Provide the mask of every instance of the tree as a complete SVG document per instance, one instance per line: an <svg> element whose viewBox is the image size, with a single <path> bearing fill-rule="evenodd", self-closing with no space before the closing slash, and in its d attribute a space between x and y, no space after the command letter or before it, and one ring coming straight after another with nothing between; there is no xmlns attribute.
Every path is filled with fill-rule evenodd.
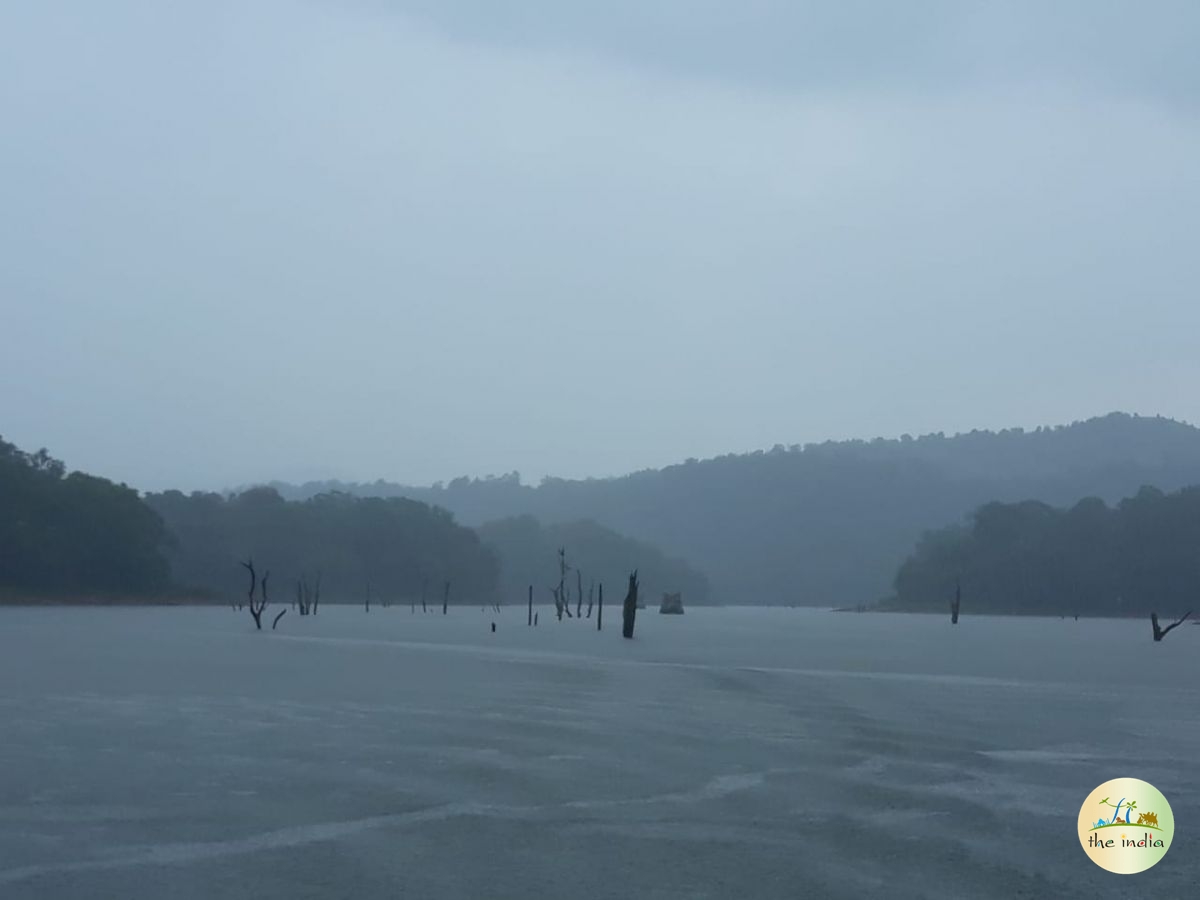
<svg viewBox="0 0 1200 900"><path fill-rule="evenodd" d="M639 584L638 579L638 573L636 570L629 575L629 585L623 608L623 626L622 633L624 638L629 639L633 637L636 616Z"/></svg>

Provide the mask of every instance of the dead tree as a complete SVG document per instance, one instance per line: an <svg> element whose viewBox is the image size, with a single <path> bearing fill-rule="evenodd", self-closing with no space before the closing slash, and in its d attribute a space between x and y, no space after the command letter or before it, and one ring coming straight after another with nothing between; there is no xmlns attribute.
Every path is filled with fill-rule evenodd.
<svg viewBox="0 0 1200 900"><path fill-rule="evenodd" d="M531 627L533 624L533 586L529 584L528 591L528 612L527 627Z"/></svg>
<svg viewBox="0 0 1200 900"><path fill-rule="evenodd" d="M272 630L275 630L279 621L284 615L288 611L286 607L277 614L272 623Z"/></svg>
<svg viewBox="0 0 1200 900"><path fill-rule="evenodd" d="M961 601L961 590L960 583L956 581L955 597L951 604L951 624L957 624L958 620Z"/></svg>
<svg viewBox="0 0 1200 900"><path fill-rule="evenodd" d="M450 590L450 581L447 580L444 584L443 605L443 615L447 615L448 602L448 598Z"/></svg>
<svg viewBox="0 0 1200 900"><path fill-rule="evenodd" d="M560 567L560 579L557 592L558 612L558 617L560 621L564 612L565 612L568 618L572 618L569 606L569 601L565 584L565 575L571 568L566 562L565 551L565 547L560 547L559 551Z"/></svg>
<svg viewBox="0 0 1200 900"><path fill-rule="evenodd" d="M595 583L593 582L589 585L588 600L588 605L586 618L590 619L592 615L593 607Z"/></svg>
<svg viewBox="0 0 1200 900"><path fill-rule="evenodd" d="M421 597L423 614L428 612L426 601L428 582L428 578L422 580L422 586Z"/></svg>
<svg viewBox="0 0 1200 900"><path fill-rule="evenodd" d="M577 601L576 618L582 618L582 605L583 599L581 571L577 567Z"/></svg>
<svg viewBox="0 0 1200 900"><path fill-rule="evenodd" d="M317 613L320 597L320 591L322 575L319 571L316 576L311 607L311 614L315 616Z"/></svg>
<svg viewBox="0 0 1200 900"><path fill-rule="evenodd" d="M1157 642L1161 641L1170 631L1177 627L1190 617L1192 611L1188 611L1185 615L1165 628L1160 627L1156 613L1151 613L1151 620L1153 632L1153 640Z"/></svg>
<svg viewBox="0 0 1200 900"><path fill-rule="evenodd" d="M240 564L250 573L250 584L248 594L248 605L257 630L261 630L261 616L269 602L267 598L267 584L269 577L269 571L265 572L261 582L258 581L252 558ZM260 600L256 601L254 597L256 586L259 588Z"/></svg>
<svg viewBox="0 0 1200 900"><path fill-rule="evenodd" d="M603 594L603 584L600 583L598 592L597 615L597 629L599 632L602 628Z"/></svg>
<svg viewBox="0 0 1200 900"><path fill-rule="evenodd" d="M623 608L623 626L622 633L624 638L629 639L633 638L636 615L639 585L637 569L629 577L629 585Z"/></svg>

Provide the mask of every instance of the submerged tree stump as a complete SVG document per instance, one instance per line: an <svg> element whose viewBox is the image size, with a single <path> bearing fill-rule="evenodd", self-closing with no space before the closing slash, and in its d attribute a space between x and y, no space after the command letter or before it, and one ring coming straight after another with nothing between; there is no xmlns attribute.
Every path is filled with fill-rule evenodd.
<svg viewBox="0 0 1200 900"><path fill-rule="evenodd" d="M636 569L629 577L629 585L623 608L623 624L622 633L624 638L632 639L634 632L638 599L638 573Z"/></svg>
<svg viewBox="0 0 1200 900"><path fill-rule="evenodd" d="M1150 616L1153 630L1153 640L1157 642L1161 641L1170 631L1177 627L1190 617L1192 611L1188 611L1185 615L1165 628L1160 627L1156 613L1152 612Z"/></svg>

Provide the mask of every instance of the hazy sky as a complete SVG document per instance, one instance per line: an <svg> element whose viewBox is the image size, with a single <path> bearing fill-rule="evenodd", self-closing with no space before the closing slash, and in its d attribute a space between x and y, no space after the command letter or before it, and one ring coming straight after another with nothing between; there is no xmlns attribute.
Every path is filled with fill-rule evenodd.
<svg viewBox="0 0 1200 900"><path fill-rule="evenodd" d="M778 443L1069 421L1114 409L1200 419L1200 2L1079 0L806 3L795 0L350 0L38 1L0 7L0 435L31 450L44 445L68 464L144 487L220 487L267 478L385 478L413 483L491 473L601 475Z"/></svg>

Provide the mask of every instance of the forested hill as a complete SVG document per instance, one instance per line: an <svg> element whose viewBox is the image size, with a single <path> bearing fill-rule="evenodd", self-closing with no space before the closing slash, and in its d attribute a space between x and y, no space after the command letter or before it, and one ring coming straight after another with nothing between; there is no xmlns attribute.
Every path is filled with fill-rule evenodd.
<svg viewBox="0 0 1200 900"><path fill-rule="evenodd" d="M590 519L690 561L710 577L714 602L843 604L875 601L889 593L895 573L923 533L962 519L985 502L1033 499L1066 506L1091 495L1112 502L1150 484L1167 491L1200 482L1200 430L1174 420L1114 414L1066 426L1021 430L808 444L696 461L611 479L579 480L548 479L535 487L523 485L515 475L485 479L462 479L424 489L386 483L275 485L285 496L300 498L333 489L364 495L407 496L450 509L467 525L528 513L547 523Z"/></svg>
<svg viewBox="0 0 1200 900"><path fill-rule="evenodd" d="M961 587L964 609L976 612L1035 613L1058 615L1144 615L1154 612L1175 616L1200 607L1197 596L1200 576L1200 486L1168 494L1149 486L1111 508L1097 498L1087 498L1065 510L1032 500L1013 504L989 503L978 509L969 522L928 533L899 571L895 584L897 594L884 605L895 609L944 611L957 588Z"/></svg>
<svg viewBox="0 0 1200 900"><path fill-rule="evenodd" d="M161 519L143 503L134 489L79 472L68 473L63 463L51 457L45 449L28 454L0 438L0 601L57 600L130 600L158 595L169 586L169 568L164 554L172 540Z"/></svg>
<svg viewBox="0 0 1200 900"><path fill-rule="evenodd" d="M643 598L652 605L666 592L681 592L684 604L691 605L709 603L709 586L705 577L685 562L667 557L655 547L626 537L589 521L581 521L544 526L531 516L521 516L485 524L477 529L481 541L495 552L500 562L501 595L509 602L524 599L531 584L535 590L535 601L540 604L549 602L558 579L557 556L560 547L566 551L566 562L571 568L564 585L573 607L578 603L580 588L586 601L594 586L604 585L609 603L621 601L629 570L638 569Z"/></svg>

